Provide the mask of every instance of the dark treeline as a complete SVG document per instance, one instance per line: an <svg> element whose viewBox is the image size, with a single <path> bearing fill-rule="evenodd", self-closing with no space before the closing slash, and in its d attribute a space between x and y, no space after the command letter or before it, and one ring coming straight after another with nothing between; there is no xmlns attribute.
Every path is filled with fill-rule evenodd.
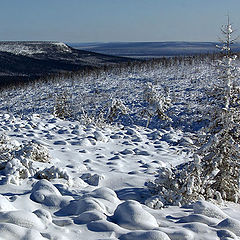
<svg viewBox="0 0 240 240"><path fill-rule="evenodd" d="M98 67L86 66L77 71L63 72L61 73L47 74L43 76L0 76L0 89L10 88L15 87L13 88L23 87L38 82L57 82L63 79L71 79L82 78L92 76L93 78L97 78L104 73L106 74L110 73L117 74L121 74L127 72L136 72L140 70L144 70L149 71L158 67L167 67L185 65L191 65L196 64L202 62L212 62L223 57L223 55L220 51L220 53L208 53L189 56L182 56L168 57L156 58L145 60L132 60L128 62L124 62L115 64L99 66ZM240 57L240 52L234 54Z"/></svg>

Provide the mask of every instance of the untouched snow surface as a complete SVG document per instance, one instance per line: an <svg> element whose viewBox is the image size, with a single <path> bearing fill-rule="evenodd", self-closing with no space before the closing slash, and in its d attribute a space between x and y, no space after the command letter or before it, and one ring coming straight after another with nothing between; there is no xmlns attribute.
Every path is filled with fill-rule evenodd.
<svg viewBox="0 0 240 240"><path fill-rule="evenodd" d="M180 207L174 206L157 210L149 209L143 202L150 196L143 184L148 180L153 179L159 166L167 166L174 165L190 160L182 144L184 136L182 131L149 129L141 127L107 127L99 129L90 125L85 127L74 121L63 121L51 115L40 116L35 114L31 117L25 118L14 117L9 114L0 114L0 121L1 147L0 152L1 158L0 191L0 239L20 240L63 239L90 239L149 240L189 240L240 239L240 209L239 205L231 203L219 206L209 202L199 201L188 206ZM10 154L5 154L7 149Z"/></svg>

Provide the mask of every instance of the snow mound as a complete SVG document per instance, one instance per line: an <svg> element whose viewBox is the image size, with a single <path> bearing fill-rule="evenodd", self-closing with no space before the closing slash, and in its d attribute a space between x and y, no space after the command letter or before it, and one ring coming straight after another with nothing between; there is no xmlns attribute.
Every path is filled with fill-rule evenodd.
<svg viewBox="0 0 240 240"><path fill-rule="evenodd" d="M94 221L102 220L106 220L106 215L101 212L96 210L91 210L93 211L88 211L84 212L78 216L79 217L74 218L74 222L77 224L86 224L91 222Z"/></svg>
<svg viewBox="0 0 240 240"><path fill-rule="evenodd" d="M170 239L167 234L166 234L163 232L155 230L145 231L144 231L138 230L140 231L131 232L123 235L118 239L123 240L156 240L170 240Z"/></svg>
<svg viewBox="0 0 240 240"><path fill-rule="evenodd" d="M90 193L91 196L97 198L101 198L111 202L119 202L119 200L116 193L112 189L105 187L101 187L96 189Z"/></svg>
<svg viewBox="0 0 240 240"><path fill-rule="evenodd" d="M91 142L88 138L84 138L80 140L78 144L78 145L83 147L92 146L92 143Z"/></svg>
<svg viewBox="0 0 240 240"><path fill-rule="evenodd" d="M8 201L5 197L0 194L0 211L12 211L17 209L11 204L12 203Z"/></svg>
<svg viewBox="0 0 240 240"><path fill-rule="evenodd" d="M117 233L123 233L124 231L124 229L123 229L116 224L113 223L106 220L100 220L92 222L91 222L87 224L87 226L90 231L99 232L109 232L111 231Z"/></svg>
<svg viewBox="0 0 240 240"><path fill-rule="evenodd" d="M101 180L104 179L104 176L96 174L97 173L93 174L89 173L84 173L81 177L82 180L90 185L94 186L98 186Z"/></svg>
<svg viewBox="0 0 240 240"><path fill-rule="evenodd" d="M144 210L139 202L133 200L129 200L120 204L115 211L113 217L113 221L122 227L131 230L150 230L155 228L159 226L154 216Z"/></svg>
<svg viewBox="0 0 240 240"><path fill-rule="evenodd" d="M43 223L48 224L52 222L52 217L49 211L48 211L44 209L38 209L33 212L38 218L40 218Z"/></svg>
<svg viewBox="0 0 240 240"><path fill-rule="evenodd" d="M9 223L17 225L23 227L28 228L32 228L37 230L41 230L45 229L45 226L41 220L33 213L21 210L16 210L18 211L0 212L0 223Z"/></svg>
<svg viewBox="0 0 240 240"><path fill-rule="evenodd" d="M191 230L176 227L174 228L165 228L161 229L160 227L160 230L164 231L169 237L172 240L195 240L196 238L194 232L190 231Z"/></svg>
<svg viewBox="0 0 240 240"><path fill-rule="evenodd" d="M205 234L206 234L210 235L212 231L206 224L197 222L195 222L191 223L183 224L182 227L188 229L197 234L203 236Z"/></svg>
<svg viewBox="0 0 240 240"><path fill-rule="evenodd" d="M66 206L61 209L58 212L54 213L58 216L79 215L83 213L83 212L92 211L99 211L103 213L107 210L106 209L103 203L96 199L91 197L86 197L86 198L78 200L74 200L72 201Z"/></svg>
<svg viewBox="0 0 240 240"><path fill-rule="evenodd" d="M91 197L97 198L100 201L105 205L106 209L109 214L113 214L113 213L116 208L116 206L120 204L121 202L114 191L109 188L105 187L103 187L95 190L88 194Z"/></svg>
<svg viewBox="0 0 240 240"><path fill-rule="evenodd" d="M204 215L208 217L220 219L220 220L224 219L228 217L228 215L224 213L221 209L212 203L206 201L200 200L202 201L198 201L193 204L193 209L195 214L200 214Z"/></svg>
<svg viewBox="0 0 240 240"><path fill-rule="evenodd" d="M96 139L96 141L106 142L104 143L108 142L109 138L105 136L102 132L98 131L96 131L92 134L94 134L94 138Z"/></svg>
<svg viewBox="0 0 240 240"><path fill-rule="evenodd" d="M181 217L179 221L176 222L179 223L184 223L197 222L206 224L210 226L211 226L215 225L219 223L219 220L217 219L208 217L204 215L198 214L193 214L183 217Z"/></svg>
<svg viewBox="0 0 240 240"><path fill-rule="evenodd" d="M24 228L17 225L6 223L0 223L0 239L3 240L9 239L14 240L46 240L46 238L42 237L42 236L37 230Z"/></svg>
<svg viewBox="0 0 240 240"><path fill-rule="evenodd" d="M56 208L62 207L68 204L73 198L70 196L62 196L61 194L55 186L47 180L44 179L39 181L33 186L31 193L30 198L34 201L50 207L58 207Z"/></svg>
<svg viewBox="0 0 240 240"><path fill-rule="evenodd" d="M219 223L216 227L222 229L226 230L226 229L232 232L238 236L240 237L240 221L237 220L232 218L227 218L225 219Z"/></svg>

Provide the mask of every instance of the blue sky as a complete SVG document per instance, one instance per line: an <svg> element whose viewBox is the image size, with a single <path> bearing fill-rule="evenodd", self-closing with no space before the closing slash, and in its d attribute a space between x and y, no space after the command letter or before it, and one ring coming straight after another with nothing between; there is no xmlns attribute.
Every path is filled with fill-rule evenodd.
<svg viewBox="0 0 240 240"><path fill-rule="evenodd" d="M227 14L229 14L236 30L240 29L240 0L38 0L1 0L0 15L0 40L54 40L68 42L100 42L123 41L216 41L220 33L219 28L225 23Z"/></svg>

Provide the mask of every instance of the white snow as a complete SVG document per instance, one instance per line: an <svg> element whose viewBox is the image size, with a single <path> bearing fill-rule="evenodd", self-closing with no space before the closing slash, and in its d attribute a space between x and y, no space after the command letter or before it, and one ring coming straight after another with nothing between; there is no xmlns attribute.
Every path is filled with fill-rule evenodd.
<svg viewBox="0 0 240 240"><path fill-rule="evenodd" d="M115 239L123 240L167 239L212 239L239 239L240 217L234 210L233 206L218 206L202 200L185 207L165 207L152 198L149 204L160 204L159 210L153 210L142 203L150 196L143 182L154 178L157 168L162 165L168 166L169 162L173 163L184 162L186 158L179 153L169 147L170 141L179 142L179 148L183 148L185 143L192 144L188 138L179 138L177 133L165 131L161 140L156 142L159 132L141 127L121 129L117 127L106 127L101 129L92 126L88 128L76 122L64 121L48 115L26 119L0 114L1 128L5 135L3 139L10 149L18 149L19 154L15 154L15 159L2 160L8 162L1 171L0 198L0 233L1 239ZM87 144L76 143L76 139L95 139ZM38 143L38 148L26 148L32 140ZM46 160L36 160L36 152ZM5 181L11 177L15 177L19 181ZM26 175L22 172L31 169L31 174ZM161 143L161 148L156 153L156 147ZM138 137L142 141L133 141ZM16 133L16 125L20 127Z"/></svg>

